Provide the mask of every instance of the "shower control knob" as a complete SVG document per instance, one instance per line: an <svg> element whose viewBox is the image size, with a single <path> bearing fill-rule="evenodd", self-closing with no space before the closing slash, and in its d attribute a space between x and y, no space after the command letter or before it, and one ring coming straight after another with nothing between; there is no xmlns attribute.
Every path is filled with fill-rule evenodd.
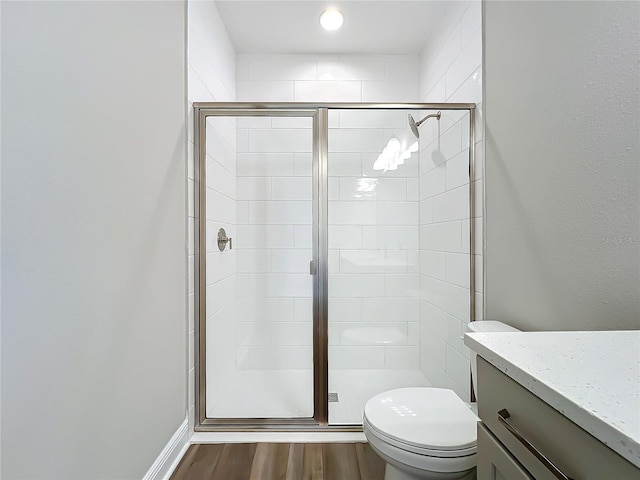
<svg viewBox="0 0 640 480"><path fill-rule="evenodd" d="M225 231L224 228L220 228L218 232L218 234L217 241L219 250L221 251L225 250L227 243L229 244L230 251L232 248L232 238L228 237L227 236Z"/></svg>

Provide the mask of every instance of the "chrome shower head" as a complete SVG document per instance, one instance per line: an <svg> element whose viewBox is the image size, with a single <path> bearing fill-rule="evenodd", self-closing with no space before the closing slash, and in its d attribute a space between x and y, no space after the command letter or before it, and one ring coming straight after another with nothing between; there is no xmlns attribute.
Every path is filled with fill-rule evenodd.
<svg viewBox="0 0 640 480"><path fill-rule="evenodd" d="M412 132L417 139L419 139L419 129L420 125L430 118L434 117L440 120L441 116L441 112L439 111L434 114L430 114L424 117L424 118L417 122L415 120L411 114L408 115L409 126L410 126Z"/></svg>
<svg viewBox="0 0 640 480"><path fill-rule="evenodd" d="M419 139L419 132L418 127L416 124L415 120L411 114L409 114L408 117L409 125L411 129L412 132L417 139Z"/></svg>

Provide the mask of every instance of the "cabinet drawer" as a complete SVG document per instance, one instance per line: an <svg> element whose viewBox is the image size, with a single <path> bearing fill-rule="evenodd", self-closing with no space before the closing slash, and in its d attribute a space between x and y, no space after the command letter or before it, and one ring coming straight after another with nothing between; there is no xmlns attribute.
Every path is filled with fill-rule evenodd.
<svg viewBox="0 0 640 480"><path fill-rule="evenodd" d="M533 455L499 419L498 412L506 409L509 415L508 422L520 432L524 438L534 446L566 475L575 480L639 480L640 470L523 387L478 356L478 396L479 416L486 426L498 439L518 460L526 470L538 480L557 480L557 478L545 464Z"/></svg>
<svg viewBox="0 0 640 480"><path fill-rule="evenodd" d="M477 442L478 453L477 480L534 480L510 454L503 447L484 426L482 423L478 423Z"/></svg>

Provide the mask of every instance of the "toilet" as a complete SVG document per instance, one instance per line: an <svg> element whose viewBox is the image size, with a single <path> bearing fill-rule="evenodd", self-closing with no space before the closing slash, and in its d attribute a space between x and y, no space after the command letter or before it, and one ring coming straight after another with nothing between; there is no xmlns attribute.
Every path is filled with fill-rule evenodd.
<svg viewBox="0 0 640 480"><path fill-rule="evenodd" d="M370 445L386 462L385 480L417 480L422 479L445 480L463 479L468 480L476 478L477 417L474 404L465 403L453 390L441 388L418 387L396 389L384 392L370 399L365 406L363 420L363 430ZM468 323L467 332L512 332L518 330L503 323L495 321L480 321ZM472 351L471 360L473 384L476 391L476 356Z"/></svg>

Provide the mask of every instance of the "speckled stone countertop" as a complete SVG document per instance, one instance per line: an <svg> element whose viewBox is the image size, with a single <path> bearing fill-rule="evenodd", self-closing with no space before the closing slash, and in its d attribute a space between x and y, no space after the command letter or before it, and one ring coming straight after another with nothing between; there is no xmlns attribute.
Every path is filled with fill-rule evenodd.
<svg viewBox="0 0 640 480"><path fill-rule="evenodd" d="M514 380L635 465L640 467L640 331L591 331L587 332L518 332L466 333L464 342L467 346Z"/></svg>

